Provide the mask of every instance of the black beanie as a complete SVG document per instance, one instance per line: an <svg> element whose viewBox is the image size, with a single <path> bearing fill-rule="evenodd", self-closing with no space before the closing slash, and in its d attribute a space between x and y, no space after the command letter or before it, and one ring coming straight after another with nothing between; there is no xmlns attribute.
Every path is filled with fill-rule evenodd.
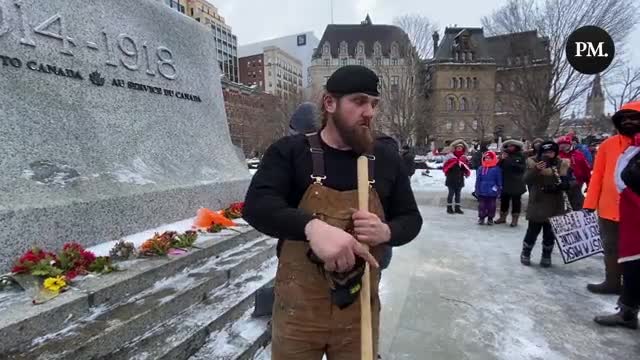
<svg viewBox="0 0 640 360"><path fill-rule="evenodd" d="M543 153L547 151L554 151L557 157L559 153L559 145L553 141L544 141L540 146L538 153L538 157L541 158Z"/></svg>
<svg viewBox="0 0 640 360"><path fill-rule="evenodd" d="M347 65L349 66L344 66L335 71L327 81L326 88L327 92L337 95L346 95L358 93L362 93L373 96L379 96L378 85L379 79L375 72L364 66L358 65Z"/></svg>

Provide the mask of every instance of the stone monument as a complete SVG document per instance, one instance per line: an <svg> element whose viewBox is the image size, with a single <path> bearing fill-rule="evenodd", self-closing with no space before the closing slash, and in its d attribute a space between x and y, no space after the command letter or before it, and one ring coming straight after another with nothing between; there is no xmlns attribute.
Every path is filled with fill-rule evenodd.
<svg viewBox="0 0 640 360"><path fill-rule="evenodd" d="M35 244L55 251L65 242L76 241L88 246L193 216L199 207L221 208L231 202L242 200L250 179L246 164L242 163L232 146L224 107L215 42L211 31L194 20L155 0L0 0L0 166L0 273L8 271L17 256Z"/></svg>

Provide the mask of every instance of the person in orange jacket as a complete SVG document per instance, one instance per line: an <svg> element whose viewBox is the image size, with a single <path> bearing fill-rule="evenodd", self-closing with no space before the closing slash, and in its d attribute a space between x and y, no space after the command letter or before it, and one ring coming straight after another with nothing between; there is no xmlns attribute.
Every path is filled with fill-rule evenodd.
<svg viewBox="0 0 640 360"><path fill-rule="evenodd" d="M637 234L640 220L640 110L634 114L626 115L622 125L631 129L635 128L636 133L633 140L633 144L625 151L618 161L615 179L620 194L619 257L618 261L622 268L623 278L622 293L618 300L618 309L616 313L595 317L595 322L604 326L619 326L634 329L639 328L638 314L640 307L640 238Z"/></svg>
<svg viewBox="0 0 640 360"><path fill-rule="evenodd" d="M622 286L622 279L620 266L618 262L618 246L620 214L619 209L619 195L615 180L615 171L618 159L631 145L635 129L628 126L629 122L625 120L628 115L640 111L640 101L624 104L620 110L612 116L612 120L619 134L611 137L602 143L597 152L592 175L584 205L584 210L598 212L599 222L605 255L605 281L599 284L589 284L587 287L590 292L600 294L620 294Z"/></svg>

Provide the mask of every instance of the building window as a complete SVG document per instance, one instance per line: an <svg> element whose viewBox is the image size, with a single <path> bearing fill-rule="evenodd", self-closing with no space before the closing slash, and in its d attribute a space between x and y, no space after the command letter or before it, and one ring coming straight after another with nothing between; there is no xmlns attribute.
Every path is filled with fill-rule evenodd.
<svg viewBox="0 0 640 360"><path fill-rule="evenodd" d="M528 55L524 55L523 62L524 65L528 65L529 63L529 57Z"/></svg>
<svg viewBox="0 0 640 360"><path fill-rule="evenodd" d="M363 42L359 42L357 46L356 54L360 57L364 57L365 53L365 46Z"/></svg>
<svg viewBox="0 0 640 360"><path fill-rule="evenodd" d="M394 85L397 86L399 85L399 76L392 76L391 79L391 85L394 86Z"/></svg>
<svg viewBox="0 0 640 360"><path fill-rule="evenodd" d="M495 107L495 111L498 112L503 112L503 106L502 102L498 100L497 102L496 100Z"/></svg>
<svg viewBox="0 0 640 360"><path fill-rule="evenodd" d="M323 46L323 50L322 51L323 57L331 57L330 48L330 44L327 42L325 42Z"/></svg>
<svg viewBox="0 0 640 360"><path fill-rule="evenodd" d="M467 53L466 52L462 52L462 60L463 62L467 60L467 55L466 57Z"/></svg>
<svg viewBox="0 0 640 360"><path fill-rule="evenodd" d="M348 56L348 46L347 42L343 41L340 44L340 56Z"/></svg>
<svg viewBox="0 0 640 360"><path fill-rule="evenodd" d="M473 53L474 52L469 52L468 55L468 59L469 61L473 61L474 60Z"/></svg>
<svg viewBox="0 0 640 360"><path fill-rule="evenodd" d="M469 111L468 102L466 98L462 98L460 104L460 111Z"/></svg>
<svg viewBox="0 0 640 360"><path fill-rule="evenodd" d="M458 78L453 78L453 87L454 89L458 88Z"/></svg>
<svg viewBox="0 0 640 360"><path fill-rule="evenodd" d="M515 65L518 66L520 65L520 58L519 56L515 58Z"/></svg>
<svg viewBox="0 0 640 360"><path fill-rule="evenodd" d="M305 46L307 41L306 36L306 34L302 34L297 36L297 45L300 46Z"/></svg>
<svg viewBox="0 0 640 360"><path fill-rule="evenodd" d="M455 98L451 96L449 98L448 96L446 103L446 107L447 111L454 111L456 107L455 100Z"/></svg>
<svg viewBox="0 0 640 360"><path fill-rule="evenodd" d="M478 78L474 77L473 80L473 85L474 89L479 89L479 82Z"/></svg>
<svg viewBox="0 0 640 360"><path fill-rule="evenodd" d="M510 84L510 91L515 92L516 90L516 85L515 81L511 81Z"/></svg>
<svg viewBox="0 0 640 360"><path fill-rule="evenodd" d="M446 124L446 129L448 130L452 130L453 126L453 125L452 121L448 121Z"/></svg>
<svg viewBox="0 0 640 360"><path fill-rule="evenodd" d="M497 92L501 92L503 91L503 87L502 83L498 82L496 85L496 90Z"/></svg>
<svg viewBox="0 0 640 360"><path fill-rule="evenodd" d="M382 58L378 57L377 59L376 57L376 65L382 65Z"/></svg>
<svg viewBox="0 0 640 360"><path fill-rule="evenodd" d="M374 56L379 57L383 56L382 55L382 47L380 43L378 42L377 41L374 45Z"/></svg>
<svg viewBox="0 0 640 360"><path fill-rule="evenodd" d="M478 120L473 120L472 124L472 128L475 130L479 129L478 128Z"/></svg>
<svg viewBox="0 0 640 360"><path fill-rule="evenodd" d="M460 77L459 80L459 88L464 88L464 78Z"/></svg>
<svg viewBox="0 0 640 360"><path fill-rule="evenodd" d="M342 66L346 66L348 62L348 59L344 58L340 60L342 61L341 62Z"/></svg>
<svg viewBox="0 0 640 360"><path fill-rule="evenodd" d="M271 88L273 87L273 83L271 82L270 81L268 87Z"/></svg>
<svg viewBox="0 0 640 360"><path fill-rule="evenodd" d="M460 57L459 51L458 53L456 50L455 55L455 61L459 61Z"/></svg>
<svg viewBox="0 0 640 360"><path fill-rule="evenodd" d="M392 65L397 65L399 64L399 60L397 58L393 58L395 59L392 59Z"/></svg>
<svg viewBox="0 0 640 360"><path fill-rule="evenodd" d="M359 60L358 58L358 64L362 66L364 65L364 59L360 58Z"/></svg>
<svg viewBox="0 0 640 360"><path fill-rule="evenodd" d="M330 59L324 59L324 66L330 66Z"/></svg>
<svg viewBox="0 0 640 360"><path fill-rule="evenodd" d="M466 80L466 88L469 89L472 87L471 78L467 77Z"/></svg>
<svg viewBox="0 0 640 360"><path fill-rule="evenodd" d="M450 88L453 89L455 88L455 78L451 78L450 81Z"/></svg>
<svg viewBox="0 0 640 360"><path fill-rule="evenodd" d="M459 130L465 130L465 123L464 121L460 121L459 124Z"/></svg>

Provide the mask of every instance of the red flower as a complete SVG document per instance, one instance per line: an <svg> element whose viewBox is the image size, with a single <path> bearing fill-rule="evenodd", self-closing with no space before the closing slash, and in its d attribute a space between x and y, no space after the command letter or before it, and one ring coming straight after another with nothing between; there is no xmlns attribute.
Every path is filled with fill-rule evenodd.
<svg viewBox="0 0 640 360"><path fill-rule="evenodd" d="M78 275L77 271L71 270L66 273L65 274L66 279L70 281L71 281L77 277Z"/></svg>
<svg viewBox="0 0 640 360"><path fill-rule="evenodd" d="M42 260L47 260L50 262L54 262L57 260L56 255L39 249L40 248L32 248L22 255L17 262L12 271L16 273L26 273L31 271L31 268Z"/></svg>
<svg viewBox="0 0 640 360"><path fill-rule="evenodd" d="M83 252L82 250L83 265L88 268L94 261L95 263L96 258L95 254L92 253L92 252L85 250Z"/></svg>

